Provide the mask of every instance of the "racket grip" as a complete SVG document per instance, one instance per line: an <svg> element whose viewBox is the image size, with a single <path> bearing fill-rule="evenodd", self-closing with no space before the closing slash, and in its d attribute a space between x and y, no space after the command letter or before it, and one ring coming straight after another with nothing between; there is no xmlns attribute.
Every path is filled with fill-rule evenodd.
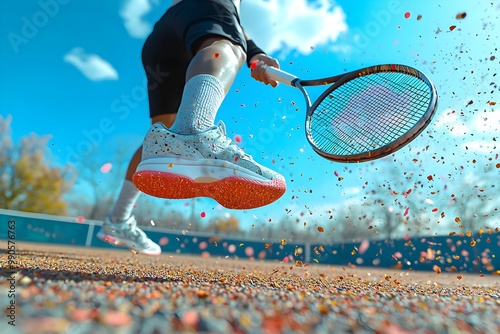
<svg viewBox="0 0 500 334"><path fill-rule="evenodd" d="M266 68L266 72L267 76L271 79L285 84L290 86L294 86L294 82L298 79L297 77L291 74L276 68L275 67L267 66Z"/></svg>

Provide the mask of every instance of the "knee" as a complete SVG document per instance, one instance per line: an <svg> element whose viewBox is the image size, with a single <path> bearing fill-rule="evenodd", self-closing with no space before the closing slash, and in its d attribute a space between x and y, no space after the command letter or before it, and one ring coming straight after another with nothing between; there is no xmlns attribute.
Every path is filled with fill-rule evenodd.
<svg viewBox="0 0 500 334"><path fill-rule="evenodd" d="M244 50L241 46L233 44L233 43L227 40L222 40L223 47L220 50L224 53L226 60L230 66L234 66L235 70L239 70L246 61L246 54Z"/></svg>
<svg viewBox="0 0 500 334"><path fill-rule="evenodd" d="M245 63L246 59L246 54L244 50L240 45L234 44L228 40L222 39L213 44L225 55L227 61L232 65L238 69Z"/></svg>
<svg viewBox="0 0 500 334"><path fill-rule="evenodd" d="M234 44L230 41L226 39L221 39L216 37L212 37L201 41L196 53L198 53L203 50L209 51L210 56L208 54L205 56L213 57L212 53L215 53L221 55L231 64L238 68L240 68L246 61L246 54L244 50L240 45Z"/></svg>
<svg viewBox="0 0 500 334"><path fill-rule="evenodd" d="M235 58L239 69L246 61L247 57L246 53L242 47L238 45L231 44Z"/></svg>

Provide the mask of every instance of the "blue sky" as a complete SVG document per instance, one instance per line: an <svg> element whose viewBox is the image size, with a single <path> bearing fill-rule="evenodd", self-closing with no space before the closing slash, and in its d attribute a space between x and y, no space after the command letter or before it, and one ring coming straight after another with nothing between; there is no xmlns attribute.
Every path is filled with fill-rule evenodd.
<svg viewBox="0 0 500 334"><path fill-rule="evenodd" d="M499 136L499 108L491 103L499 100L497 71L499 67L499 5L486 1L455 2L434 0L368 1L245 0L242 4L242 20L246 30L263 49L279 59L283 69L308 78L332 75L378 63L401 63L416 67L427 74L436 84L440 97L439 109L432 125L420 138L396 154L393 159L358 165L346 165L327 161L315 155L307 144L303 131L304 107L301 94L284 84L274 90L252 80L246 67L240 72L218 115L225 123L231 136L238 134L243 138L242 145L260 162L279 171L287 178L289 189L282 199L273 205L243 213L276 220L283 216L307 212L311 207L316 212L351 201L363 202L366 183L378 187L391 177L387 170L396 170L400 175L412 168L411 159L421 160L421 175L440 175L443 183L422 190L424 197L431 197L431 192L449 182L448 174L480 177L480 168L494 160L498 151L494 138ZM139 145L150 124L140 56L142 45L152 25L171 3L165 0L85 1L57 0L0 2L0 115L13 115L14 140L32 132L52 135L50 146L57 163L76 162L85 156L90 141L105 148L123 142L132 149ZM213 201L206 201L202 204L207 212L217 207ZM465 19L457 19L457 14L466 12ZM489 190L485 193L493 198L496 192Z"/></svg>

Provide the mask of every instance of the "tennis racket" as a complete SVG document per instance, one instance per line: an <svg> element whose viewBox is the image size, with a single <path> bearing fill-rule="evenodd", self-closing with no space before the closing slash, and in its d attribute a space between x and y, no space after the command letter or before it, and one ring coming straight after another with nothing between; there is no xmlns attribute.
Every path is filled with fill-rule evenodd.
<svg viewBox="0 0 500 334"><path fill-rule="evenodd" d="M299 89L304 95L307 106L305 129L307 139L314 151L323 157L333 161L346 163L368 161L384 157L400 149L413 140L428 126L437 108L438 97L434 84L420 71L404 65L390 64L373 66L336 76L312 80L303 80L294 75L270 66L266 68L266 74L271 79ZM331 84L312 104L308 94L303 87L325 85Z"/></svg>

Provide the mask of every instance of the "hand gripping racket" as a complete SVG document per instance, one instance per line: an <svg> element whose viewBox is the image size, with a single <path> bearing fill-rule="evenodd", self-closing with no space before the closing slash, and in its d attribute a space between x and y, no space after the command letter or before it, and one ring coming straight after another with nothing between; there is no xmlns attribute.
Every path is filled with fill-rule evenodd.
<svg viewBox="0 0 500 334"><path fill-rule="evenodd" d="M320 155L330 160L347 163L374 160L388 155L398 150L416 138L429 124L436 110L438 98L434 84L421 72L405 65L390 64L373 66L344 74L326 78L311 80L303 80L291 74L272 67L266 67L266 73L269 78L299 89L304 95L307 106L305 125L306 136L313 149ZM312 105L304 86L316 86L331 84Z"/></svg>

